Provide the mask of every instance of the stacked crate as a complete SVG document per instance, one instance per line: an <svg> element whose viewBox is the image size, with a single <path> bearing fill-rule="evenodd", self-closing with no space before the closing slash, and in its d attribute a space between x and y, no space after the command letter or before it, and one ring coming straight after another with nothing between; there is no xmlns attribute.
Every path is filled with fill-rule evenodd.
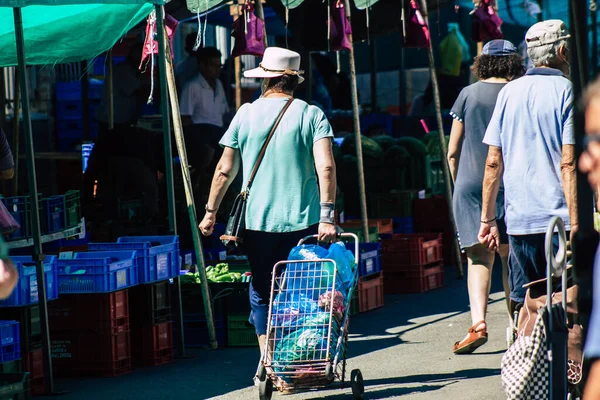
<svg viewBox="0 0 600 400"><path fill-rule="evenodd" d="M368 208L370 217L377 218L389 218L393 219L393 233L412 233L414 229L413 215L414 211L414 202L418 195L418 191L414 190L407 190L393 193L378 193L370 194L368 199L369 201Z"/></svg>
<svg viewBox="0 0 600 400"><path fill-rule="evenodd" d="M133 360L135 365L161 365L173 361L173 329L171 319L171 293L170 284L167 280L154 283L141 285L131 289L131 300L132 334L137 344L133 348Z"/></svg>
<svg viewBox="0 0 600 400"><path fill-rule="evenodd" d="M350 303L350 310L351 314L364 312L383 307L384 303L384 289L383 274L381 268L381 261L380 242L374 243L359 243L359 264L358 262L359 278ZM355 244L349 241L346 245L347 249L353 252L355 251Z"/></svg>
<svg viewBox="0 0 600 400"><path fill-rule="evenodd" d="M19 281L10 297L0 302L0 319L18 322L13 333L14 340L12 355L4 347L1 358L2 363L8 361L11 356L15 360L21 360L1 367L3 372L17 373L23 371L28 373L27 377L28 383L27 391L34 395L45 394L45 374L43 364L42 335L40 316L38 286L35 263L31 257L19 256L13 256L12 259L19 274ZM56 257L48 256L44 260L45 282L47 301L53 300L58 297L58 281ZM3 329L2 336L6 336Z"/></svg>
<svg viewBox="0 0 600 400"><path fill-rule="evenodd" d="M451 223L450 218L448 204L446 197L442 196L436 196L430 198L415 200L415 228L417 232L434 232L443 234L443 253L445 262L450 265L456 264L456 257L454 251L456 233Z"/></svg>
<svg viewBox="0 0 600 400"><path fill-rule="evenodd" d="M183 323L185 346L190 348L205 347L209 346L208 325L204 309L202 290L200 284L186 284L181 286L181 292L183 312ZM227 317L225 310L225 297L222 292L218 298L214 295L220 293L219 288L214 286L217 284L208 285L212 301L213 320L215 325L216 336L219 347L227 345L227 331L226 327ZM180 335L178 326L174 326L173 333L176 345Z"/></svg>
<svg viewBox="0 0 600 400"><path fill-rule="evenodd" d="M82 375L105 376L118 376L131 372L132 361L131 357L129 295L129 290L121 290L108 293L95 293L61 294L60 298L48 307L51 335L53 366L57 376L77 376Z"/></svg>
<svg viewBox="0 0 600 400"><path fill-rule="evenodd" d="M417 293L443 287L444 269L442 247L442 233L422 233L420 234L396 234L387 239L382 241L383 250L382 263L386 281L385 294L408 293Z"/></svg>
<svg viewBox="0 0 600 400"><path fill-rule="evenodd" d="M173 331L171 319L171 300L169 283L168 279L178 276L180 268L179 241L178 236L128 236L119 238L116 243L90 243L88 247L90 252L99 251L135 251L138 267L137 281L141 285L130 290L132 325L132 335L140 341L139 345L133 348L133 362L137 365L161 365L173 361Z"/></svg>
<svg viewBox="0 0 600 400"><path fill-rule="evenodd" d="M19 322L11 320L0 320L0 394L2 399L16 399L14 400L28 399L30 394L30 373L26 372L22 372L23 368L20 351L20 345L19 341L20 331ZM41 366L41 372L43 378L43 366ZM27 361L23 359L23 365ZM26 369L30 369L28 365ZM40 366L36 366L38 370Z"/></svg>
<svg viewBox="0 0 600 400"><path fill-rule="evenodd" d="M74 82L60 82L56 84L56 122L58 142L58 150L61 151L71 152L76 150L83 140L84 124L83 116L84 106L82 99L82 90L80 81ZM90 81L88 93L89 131L91 139L97 137L98 129L97 131L96 113L99 106L102 92L102 83L97 81Z"/></svg>

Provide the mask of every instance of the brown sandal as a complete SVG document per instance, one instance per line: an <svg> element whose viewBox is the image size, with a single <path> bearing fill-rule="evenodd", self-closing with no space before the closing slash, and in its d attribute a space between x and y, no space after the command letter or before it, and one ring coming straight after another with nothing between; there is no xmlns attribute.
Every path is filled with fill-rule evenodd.
<svg viewBox="0 0 600 400"><path fill-rule="evenodd" d="M483 320L473 325L468 331L468 335L467 338L455 343L453 349L454 354L470 354L479 347L486 343L488 340L487 325L485 331L476 331L477 326L486 322Z"/></svg>

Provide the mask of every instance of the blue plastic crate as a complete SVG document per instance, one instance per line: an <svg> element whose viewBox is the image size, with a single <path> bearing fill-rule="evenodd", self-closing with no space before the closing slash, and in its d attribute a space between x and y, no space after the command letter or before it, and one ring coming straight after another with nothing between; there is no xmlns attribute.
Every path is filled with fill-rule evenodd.
<svg viewBox="0 0 600 400"><path fill-rule="evenodd" d="M20 326L18 321L10 320L2 320L0 323L0 345L2 346L14 344L20 342Z"/></svg>
<svg viewBox="0 0 600 400"><path fill-rule="evenodd" d="M10 297L0 302L0 307L10 307L31 305L39 302L39 296L35 262L31 256L13 256L11 259L15 265L19 275L19 280L15 288ZM47 300L53 300L58 298L58 280L56 258L55 256L46 256L44 262L45 279Z"/></svg>
<svg viewBox="0 0 600 400"><path fill-rule="evenodd" d="M80 100L62 101L58 101L56 108L56 116L57 120L65 120L73 119L82 118L83 114L83 102L79 99Z"/></svg>
<svg viewBox="0 0 600 400"><path fill-rule="evenodd" d="M92 74L98 76L106 76L108 73L108 65L106 62L106 56L99 56L93 60L93 68L91 71ZM120 56L113 56L113 65L117 65L120 63L125 62L126 57Z"/></svg>
<svg viewBox="0 0 600 400"><path fill-rule="evenodd" d="M133 286L138 283L137 266L137 256L135 251L105 251L101 252L90 252L76 253L73 259L59 259L58 264L58 272L59 290L60 294L73 293L107 293Z"/></svg>
<svg viewBox="0 0 600 400"><path fill-rule="evenodd" d="M116 243L89 243L89 251L136 250L139 261L138 264L138 271L139 283L148 283L167 279L179 276L180 266L179 243L179 236L130 236L126 237L120 237Z"/></svg>
<svg viewBox="0 0 600 400"><path fill-rule="evenodd" d="M377 273L381 271L381 245L378 241L377 243L359 243L359 276L363 277ZM355 243L346 243L346 248L354 253Z"/></svg>
<svg viewBox="0 0 600 400"><path fill-rule="evenodd" d="M42 199L42 209L45 215L46 224L47 232L52 233L60 231L65 229L65 202L64 195L57 195L46 199Z"/></svg>
<svg viewBox="0 0 600 400"><path fill-rule="evenodd" d="M11 240L25 238L30 236L29 227L30 200L29 196L16 196L14 197L7 197L2 200L8 211L11 215L20 225L20 229L14 232L10 236Z"/></svg>
<svg viewBox="0 0 600 400"><path fill-rule="evenodd" d="M19 343L14 343L12 344L0 346L0 363L3 363L21 359L21 351Z"/></svg>
<svg viewBox="0 0 600 400"><path fill-rule="evenodd" d="M81 81L76 81L74 82L58 82L56 85L56 97L58 102L67 101L81 101L82 99ZM102 90L103 82L96 80L90 80L88 88L88 99L100 99L102 95Z"/></svg>
<svg viewBox="0 0 600 400"><path fill-rule="evenodd" d="M395 234L410 234L414 233L414 222L413 217L400 217L393 219L393 230Z"/></svg>

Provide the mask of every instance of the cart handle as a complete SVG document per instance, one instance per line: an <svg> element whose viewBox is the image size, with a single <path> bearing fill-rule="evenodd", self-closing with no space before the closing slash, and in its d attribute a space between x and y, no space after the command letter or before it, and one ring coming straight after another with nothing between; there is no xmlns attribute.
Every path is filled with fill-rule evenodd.
<svg viewBox="0 0 600 400"><path fill-rule="evenodd" d="M554 216L550 222L545 237L545 251L547 263L547 309L551 314L553 289L552 280L552 276L557 277L561 277L562 285L562 306L566 312L566 294L567 286L566 261L567 251L566 253L567 243L566 234L563 220L559 216ZM554 256L553 245L553 237L555 228L557 230L559 246L557 253Z"/></svg>
<svg viewBox="0 0 600 400"><path fill-rule="evenodd" d="M358 267L359 261L359 239L357 235L353 233L342 233L338 235L338 238L342 238L347 237L354 239L355 247L354 253L356 266L357 265ZM302 245L307 241L311 239L317 239L318 242L318 235L311 235L303 238L298 242L298 246Z"/></svg>

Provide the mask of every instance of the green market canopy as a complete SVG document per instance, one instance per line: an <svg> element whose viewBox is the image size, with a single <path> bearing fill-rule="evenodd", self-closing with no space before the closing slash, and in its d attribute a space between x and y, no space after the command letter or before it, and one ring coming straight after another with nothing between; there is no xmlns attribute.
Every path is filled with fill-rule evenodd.
<svg viewBox="0 0 600 400"><path fill-rule="evenodd" d="M28 65L42 65L72 62L91 59L108 50L131 29L146 18L154 7L150 1L134 0L3 0L0 9L0 67L17 65L14 19L12 7L22 7L22 12L25 46L26 61ZM162 4L161 0L152 2Z"/></svg>

